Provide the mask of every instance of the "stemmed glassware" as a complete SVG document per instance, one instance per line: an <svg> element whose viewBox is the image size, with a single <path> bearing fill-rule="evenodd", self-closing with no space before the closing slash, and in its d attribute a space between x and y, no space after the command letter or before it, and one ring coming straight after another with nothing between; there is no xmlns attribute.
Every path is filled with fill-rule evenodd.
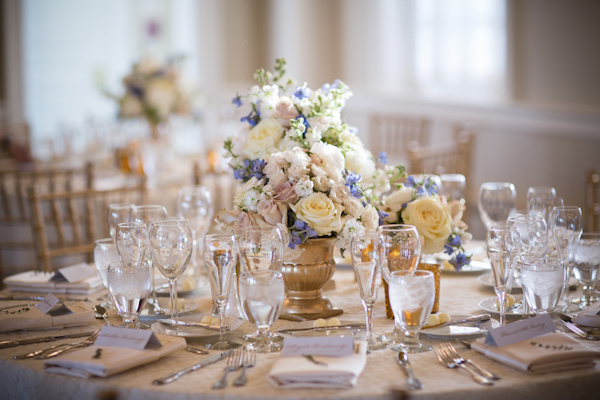
<svg viewBox="0 0 600 400"><path fill-rule="evenodd" d="M532 310L534 314L549 313L555 309L561 294L563 286L564 274L564 270L561 259L549 257L546 260L524 265L522 266L521 275L524 300Z"/></svg>
<svg viewBox="0 0 600 400"><path fill-rule="evenodd" d="M194 249L192 257L192 269L194 273L198 272L199 262L201 249L200 248L204 237L209 229L214 212L210 191L206 187L200 186L184 186L179 190L177 198L177 209L178 217L189 222L194 240Z"/></svg>
<svg viewBox="0 0 600 400"><path fill-rule="evenodd" d="M110 238L100 239L95 241L94 250L94 261L96 269L102 281L105 288L108 289L108 268L111 263L119 261L120 257L115 242L112 237ZM113 308L110 298L110 293L108 293L109 299L101 304L104 308Z"/></svg>
<svg viewBox="0 0 600 400"><path fill-rule="evenodd" d="M147 262L133 263L121 261L117 261L110 264L108 268L107 278L109 291L119 314L123 319L124 324L120 327L135 329L146 328L149 326L139 323L138 318L146 302L151 291L150 266Z"/></svg>
<svg viewBox="0 0 600 400"><path fill-rule="evenodd" d="M493 226L504 224L511 213L516 207L516 191L513 183L503 182L488 182L482 184L479 190L478 199L478 208L481 219L488 230Z"/></svg>
<svg viewBox="0 0 600 400"><path fill-rule="evenodd" d="M582 234L583 228L582 212L580 207L573 206L555 207L551 212L549 224L557 251L564 264L564 270L565 274L563 288L563 292L561 301L564 305L562 311L567 312L574 312L580 309L570 302L568 293L569 289L569 282L573 267L573 257L577 243Z"/></svg>
<svg viewBox="0 0 600 400"><path fill-rule="evenodd" d="M535 199L551 199L556 198L556 189L552 187L529 187L527 193L527 208L529 210L531 201Z"/></svg>
<svg viewBox="0 0 600 400"><path fill-rule="evenodd" d="M115 241L118 253L123 261L131 263L139 263L145 260L148 247L148 231L144 222L118 223L115 234Z"/></svg>
<svg viewBox="0 0 600 400"><path fill-rule="evenodd" d="M219 341L214 344L207 344L205 347L216 350L227 350L240 347L240 343L225 339L225 309L229 300L231 289L233 275L238 259L237 255L236 240L232 235L218 234L210 234L205 236L204 241L204 249L203 254L205 267L208 273L213 301L218 305L220 325L220 332Z"/></svg>
<svg viewBox="0 0 600 400"><path fill-rule="evenodd" d="M378 294L379 282L381 278L382 241L379 233L365 233L355 235L352 240L351 247L351 253L352 263L356 279L358 283L359 293L365 311L366 321L366 332L368 349L372 351L387 347L386 343L372 337L372 311Z"/></svg>
<svg viewBox="0 0 600 400"><path fill-rule="evenodd" d="M435 298L435 284L433 272L429 271L418 270L413 272L400 270L395 271L391 274L389 283L390 293L390 302L396 323L404 331L404 341L396 346L392 347L392 350L413 353L423 352L431 349L431 346L422 344L419 339L419 332L432 310Z"/></svg>
<svg viewBox="0 0 600 400"><path fill-rule="evenodd" d="M460 174L441 174L440 177L441 183L441 187L439 187L438 194L445 196L449 200L456 200L465 203L465 193L466 179L464 175Z"/></svg>
<svg viewBox="0 0 600 400"><path fill-rule="evenodd" d="M281 272L276 270L259 270L254 272L246 271L241 273L239 281L240 298L245 316L258 330L258 335L253 343L246 345L246 349L250 350L254 350L259 353L266 353L279 351L283 348L281 344L273 342L270 335L269 330L279 316L282 309L285 295L283 276Z"/></svg>
<svg viewBox="0 0 600 400"><path fill-rule="evenodd" d="M515 259L520 250L520 243L505 225L500 226L493 226L489 228L486 237L486 245L487 253L491 263L494 287L499 302L500 316L500 324L505 326L506 303L507 295L511 292L513 281L513 274L515 266Z"/></svg>
<svg viewBox="0 0 600 400"><path fill-rule="evenodd" d="M132 211L135 204L121 203L115 203L109 205L107 209L107 223L110 235L110 236L114 238L115 233L117 225L121 223L125 223L130 221L132 217Z"/></svg>
<svg viewBox="0 0 600 400"><path fill-rule="evenodd" d="M159 270L163 276L169 280L170 288L170 307L171 319L177 318L177 280L183 273L187 267L190 260L193 247L193 242L191 230L188 222L184 220L163 220L152 223L149 234L149 241L152 254L153 263Z"/></svg>
<svg viewBox="0 0 600 400"><path fill-rule="evenodd" d="M577 243L574 255L574 267L573 271L575 276L582 285L583 289L582 295L579 300L574 301L582 309L599 300L597 295L596 297L595 287L598 282L600 271L600 233L583 233Z"/></svg>

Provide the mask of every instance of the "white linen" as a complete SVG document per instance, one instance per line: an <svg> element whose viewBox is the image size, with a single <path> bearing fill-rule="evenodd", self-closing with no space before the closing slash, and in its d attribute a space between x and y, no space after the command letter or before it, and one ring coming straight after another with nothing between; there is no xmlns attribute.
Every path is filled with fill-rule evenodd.
<svg viewBox="0 0 600 400"><path fill-rule="evenodd" d="M600 301L599 301L592 304L581 311L572 319L576 324L584 326L600 328Z"/></svg>
<svg viewBox="0 0 600 400"><path fill-rule="evenodd" d="M95 322L95 318L94 311L83 302L65 302L66 306L74 313L57 316L42 313L35 305L17 307L5 309L0 312L0 332L10 332L18 330L29 330L55 328L64 328L89 324Z"/></svg>
<svg viewBox="0 0 600 400"><path fill-rule="evenodd" d="M4 278L3 282L6 288L14 292L32 292L55 293L82 294L88 294L96 292L104 287L101 279L94 270L94 274L88 278L75 282L69 282L65 280L52 280L55 276L55 272L27 271ZM92 269L94 268L88 265L88 268Z"/></svg>
<svg viewBox="0 0 600 400"><path fill-rule="evenodd" d="M349 356L343 357L331 357L319 356L314 358L327 365L317 364L302 356L280 357L274 363L269 374L268 378L276 387L289 389L294 388L346 389L354 387L366 364L366 354L367 346L366 342L357 342L357 352Z"/></svg>
<svg viewBox="0 0 600 400"><path fill-rule="evenodd" d="M185 338L156 334L162 346L157 349L134 350L120 347L98 346L94 345L75 351L64 354L53 359L47 360L44 364L45 372L61 374L84 378L90 378L94 376L107 377L130 369L135 367L157 361L162 357L179 350L185 348L186 344ZM97 358L98 350L101 351Z"/></svg>

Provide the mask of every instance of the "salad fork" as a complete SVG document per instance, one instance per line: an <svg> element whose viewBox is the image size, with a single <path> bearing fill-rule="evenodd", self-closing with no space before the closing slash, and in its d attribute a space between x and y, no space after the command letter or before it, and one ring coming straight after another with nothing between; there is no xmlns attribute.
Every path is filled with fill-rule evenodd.
<svg viewBox="0 0 600 400"><path fill-rule="evenodd" d="M441 345L444 349L445 348L450 355L457 364L464 363L470 364L472 366L483 376L489 379L496 380L502 379L501 377L494 373L481 367L469 359L465 359L459 355L454 347L451 343L447 342L442 342Z"/></svg>
<svg viewBox="0 0 600 400"><path fill-rule="evenodd" d="M245 374L246 369L254 366L256 362L256 351L250 350L244 350L243 353L242 371L239 377L234 380L234 386L244 386L247 382Z"/></svg>
<svg viewBox="0 0 600 400"><path fill-rule="evenodd" d="M493 381L480 375L473 370L466 364L457 364L444 349L433 346L432 347L437 357L439 362L444 366L448 368L463 368L470 373L473 379L478 383L485 385L492 385L495 383Z"/></svg>
<svg viewBox="0 0 600 400"><path fill-rule="evenodd" d="M86 347L94 344L96 340L100 333L101 329L97 329L94 333L84 340L80 342L67 345L60 348L44 350L44 351L38 354L33 357L35 359L45 359L49 358L54 357L64 352L75 348Z"/></svg>
<svg viewBox="0 0 600 400"><path fill-rule="evenodd" d="M591 340L599 340L600 338L588 334L582 330L577 326L574 324L570 322L563 321L562 319L555 319L554 322L564 329L569 330L569 331L574 333L580 337L584 339Z"/></svg>
<svg viewBox="0 0 600 400"><path fill-rule="evenodd" d="M228 373L238 370L242 367L242 359L241 355L242 351L236 350L229 353L226 366L222 378L214 383L212 389L224 389L227 385L227 377Z"/></svg>

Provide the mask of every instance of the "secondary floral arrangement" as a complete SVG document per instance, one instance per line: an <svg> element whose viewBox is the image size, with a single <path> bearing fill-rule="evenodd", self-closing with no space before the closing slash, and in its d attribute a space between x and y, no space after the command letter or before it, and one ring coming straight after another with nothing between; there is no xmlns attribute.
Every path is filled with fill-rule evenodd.
<svg viewBox="0 0 600 400"><path fill-rule="evenodd" d="M404 176L404 167L384 165L378 169L378 163L356 135L356 130L342 121L341 112L352 92L339 79L316 90L298 84L286 75L285 60L277 59L274 73L260 69L254 77L258 84L252 87L246 96L236 96L233 101L236 106L247 106L250 113L241 120L247 124L238 135L227 139L224 144L226 155L236 179L243 183L234 199L234 210L222 211L217 215L218 230L240 234L243 228L250 225L277 226L286 234L289 251L300 250L297 246L312 238L336 238L336 245L343 250L348 247L353 233L376 230L386 215L381 211L380 196L391 189L390 183Z"/></svg>
<svg viewBox="0 0 600 400"><path fill-rule="evenodd" d="M461 220L466 206L458 200L448 200L444 197L437 194L436 183L429 177L422 181L414 176L409 176L400 188L384 198L382 208L388 215L384 219L384 224L397 224L401 223L415 226L422 240L422 254L431 254L443 251L447 254L453 256L450 262L458 272L465 265L469 264L471 256L466 256L462 245L463 241L471 239L471 235L467 232L468 226Z"/></svg>
<svg viewBox="0 0 600 400"><path fill-rule="evenodd" d="M162 122L167 122L172 114L187 115L191 114L191 96L183 90L180 84L180 76L179 69L182 57L171 59L162 66L151 59L146 59L133 65L132 71L122 79L125 87L125 93L121 96L111 96L119 102L119 116L123 118L145 118L150 124L155 126Z"/></svg>

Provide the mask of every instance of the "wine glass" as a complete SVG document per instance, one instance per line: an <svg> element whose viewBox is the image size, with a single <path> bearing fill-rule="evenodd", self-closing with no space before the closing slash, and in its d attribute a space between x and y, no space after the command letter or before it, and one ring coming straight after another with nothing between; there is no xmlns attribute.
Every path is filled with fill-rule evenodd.
<svg viewBox="0 0 600 400"><path fill-rule="evenodd" d="M110 236L114 238L117 225L121 223L129 222L132 217L132 211L135 204L121 203L109 204L107 211L107 223L110 235Z"/></svg>
<svg viewBox="0 0 600 400"><path fill-rule="evenodd" d="M503 182L488 182L482 184L479 190L478 199L478 207L480 216L482 221L486 227L489 230L492 226L504 224L510 215L512 210L516 208L516 191L513 183Z"/></svg>
<svg viewBox="0 0 600 400"><path fill-rule="evenodd" d="M460 174L444 174L440 175L441 185L437 193L444 196L449 200L456 200L464 203L465 199L465 193L466 179L464 175Z"/></svg>
<svg viewBox="0 0 600 400"><path fill-rule="evenodd" d="M418 266L421 254L421 243L417 228L411 225L397 224L379 226L382 243L381 274L383 278L386 298L389 302L389 278L392 272L398 270L403 270L414 271ZM378 339L385 342L389 342L398 343L402 341L402 332L395 326L393 333L380 336Z"/></svg>
<svg viewBox="0 0 600 400"><path fill-rule="evenodd" d="M108 268L111 263L119 261L120 257L114 239L112 238L107 238L96 240L94 244L94 264L105 288L108 289ZM100 304L106 308L114 308L109 299L107 302ZM108 293L108 297L110 297L110 293Z"/></svg>
<svg viewBox="0 0 600 400"><path fill-rule="evenodd" d="M107 278L109 291L119 314L122 318L124 323L121 327L134 329L147 328L149 325L139 323L138 318L146 302L151 291L150 266L146 261L139 263L133 263L121 261L117 261L110 264L108 268Z"/></svg>
<svg viewBox="0 0 600 400"><path fill-rule="evenodd" d="M491 263L494 286L495 291L498 298L500 311L500 324L505 326L505 322L506 299L512 288L515 263L515 259L520 250L520 243L514 239L514 235L511 234L509 229L504 225L500 226L493 226L489 228L486 237L486 245L487 253Z"/></svg>
<svg viewBox="0 0 600 400"><path fill-rule="evenodd" d="M529 187L527 193L527 208L529 211L531 201L535 199L551 199L556 198L556 189L552 187Z"/></svg>
<svg viewBox="0 0 600 400"><path fill-rule="evenodd" d="M574 301L582 309L599 300L595 291L595 287L598 282L600 267L600 233L583 233L577 243L574 254L574 266L573 271L575 276L582 285L583 293L579 300Z"/></svg>
<svg viewBox="0 0 600 400"><path fill-rule="evenodd" d="M283 346L279 343L273 342L269 333L271 327L277 319L282 309L285 295L283 276L281 272L276 270L260 270L251 272L247 271L243 272L240 276L239 282L240 298L242 305L243 311L247 319L255 326L259 333L256 339L253 343L246 345L246 349L262 353L276 352L281 350Z"/></svg>
<svg viewBox="0 0 600 400"><path fill-rule="evenodd" d="M227 350L240 347L240 343L225 339L225 309L229 300L233 275L237 262L237 255L236 240L232 235L218 234L210 234L205 236L204 241L204 249L203 253L204 261L204 265L208 272L213 302L217 303L220 319L220 332L219 341L214 344L207 344L205 347L216 350Z"/></svg>
<svg viewBox="0 0 600 400"><path fill-rule="evenodd" d="M559 197L548 198L540 197L533 197L528 203L528 214L537 216L543 218L548 225L551 211L556 207L563 207L564 205L563 199Z"/></svg>
<svg viewBox="0 0 600 400"><path fill-rule="evenodd" d="M560 298L563 286L564 274L564 268L560 259L550 257L543 261L523 265L521 271L522 288L525 302L529 305L534 314L549 313L554 310Z"/></svg>
<svg viewBox="0 0 600 400"><path fill-rule="evenodd" d="M214 211L210 192L205 186L184 186L178 191L177 200L177 209L178 217L188 221L192 230L194 242L194 249L192 257L192 273L199 272L199 267L200 247L204 236L208 231Z"/></svg>
<svg viewBox="0 0 600 400"><path fill-rule="evenodd" d="M170 307L171 319L177 318L177 286L176 281L184 272L190 260L193 247L193 243L191 229L188 222L184 220L163 220L152 223L149 234L149 241L152 254L153 263L159 270L163 276L169 280L170 288Z"/></svg>
<svg viewBox="0 0 600 400"><path fill-rule="evenodd" d="M121 223L116 226L115 239L117 250L122 260L123 261L136 264L142 262L145 258L148 247L148 231L145 224L142 222L137 221L135 222Z"/></svg>
<svg viewBox="0 0 600 400"><path fill-rule="evenodd" d="M351 253L352 263L356 279L358 283L359 293L365 311L366 321L366 332L368 349L372 351L381 349L387 347L386 343L372 337L372 311L378 294L379 282L381 279L381 270L382 242L379 233L364 233L355 235L352 239L351 248Z"/></svg>
<svg viewBox="0 0 600 400"><path fill-rule="evenodd" d="M136 222L144 222L149 233L152 222L167 219L167 211L165 207L161 205L135 205L132 210L131 219ZM164 312L160 307L156 294L155 279L155 270L152 258L151 253L147 252L147 259L151 266L152 292L149 302L153 304L155 314L160 315L164 314Z"/></svg>
<svg viewBox="0 0 600 400"><path fill-rule="evenodd" d="M567 312L576 312L580 308L570 302L568 293L570 277L573 269L573 255L578 241L582 234L583 228L582 212L580 207L572 206L565 206L563 207L556 207L550 212L549 224L557 251L564 264L565 276L561 301L564 305L562 311Z"/></svg>
<svg viewBox="0 0 600 400"><path fill-rule="evenodd" d="M419 331L425 323L433 307L435 296L435 284L433 272L429 271L418 270L413 272L404 270L393 271L390 277L389 285L390 291L390 302L396 322L404 332L404 341L391 348L392 350L410 353L416 353L430 350L431 346L422 344L419 339Z"/></svg>

